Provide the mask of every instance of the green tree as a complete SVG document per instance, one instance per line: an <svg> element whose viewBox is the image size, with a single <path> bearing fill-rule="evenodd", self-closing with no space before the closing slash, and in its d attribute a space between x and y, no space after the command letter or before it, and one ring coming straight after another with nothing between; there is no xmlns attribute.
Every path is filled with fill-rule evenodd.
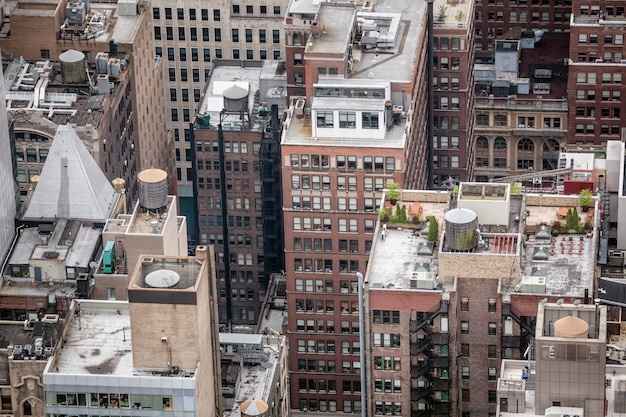
<svg viewBox="0 0 626 417"><path fill-rule="evenodd" d="M429 222L429 226L428 235L427 237L429 241L433 242L437 240L438 236L438 224L436 219L434 216L430 216Z"/></svg>

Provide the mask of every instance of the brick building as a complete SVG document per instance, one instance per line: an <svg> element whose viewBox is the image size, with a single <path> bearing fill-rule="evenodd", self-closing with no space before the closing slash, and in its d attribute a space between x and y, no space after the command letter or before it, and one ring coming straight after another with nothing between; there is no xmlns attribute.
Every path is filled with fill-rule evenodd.
<svg viewBox="0 0 626 417"><path fill-rule="evenodd" d="M292 94L281 140L281 155L288 318L290 337L291 404L296 415L302 412L359 413L362 408L360 375L361 370L356 272L363 273L367 268L381 192L389 182L425 187L427 170L426 127L426 62L419 57L426 55L426 5L394 1L389 8L378 10L371 4L334 3L299 1L291 3L286 16L288 91Z"/></svg>
<svg viewBox="0 0 626 417"><path fill-rule="evenodd" d="M259 320L270 274L282 270L282 222L280 216L280 175L278 138L280 134L277 110L260 107L262 72L280 72L282 67L277 61L251 61L246 66L232 65L222 62L214 67L192 131L193 146L191 153L195 168L199 241L216 247L219 296L219 317L222 323L249 325L256 325ZM223 157L219 154L223 145Z"/></svg>
<svg viewBox="0 0 626 417"><path fill-rule="evenodd" d="M592 5L576 0L572 6L571 40L569 50L569 58L568 101L569 105L568 142L575 145L605 145L608 140L619 140L624 123L623 119L624 107L622 96L624 89L622 79L626 62L623 31L626 20L623 6L610 2L602 2Z"/></svg>
<svg viewBox="0 0 626 417"><path fill-rule="evenodd" d="M234 0L221 0L208 3L196 0L185 0L174 5L168 0L156 0L151 2L154 46L152 54L162 57L164 68L165 115L164 120L178 150L175 162L181 208L181 213L190 219L195 218L195 205L191 151L190 124L200 103L214 63L218 60L230 60L244 65L249 61L278 60L284 57L283 38L283 20L288 0L277 0L245 3ZM196 236L194 222L190 222L189 237L193 240Z"/></svg>
<svg viewBox="0 0 626 417"><path fill-rule="evenodd" d="M539 302L590 303L595 255L594 238L584 235L551 237L549 226L558 219L558 209L578 206L577 196L510 195L509 184L461 183L458 195L432 191L403 191L403 204L423 217L437 220L439 233L436 242L428 239L429 222L400 225L377 223L370 260L364 283L365 289L366 385L370 387L368 413L376 415L394 414L428 416L461 415L495 415L498 405L498 381L501 359L522 359L537 328L537 311Z"/></svg>
<svg viewBox="0 0 626 417"><path fill-rule="evenodd" d="M573 9L572 0L478 0L476 4L475 17L476 57L479 62L488 62L492 60L496 39L519 38L521 32L527 31L542 30L546 32L568 32L570 25L570 17Z"/></svg>
<svg viewBox="0 0 626 417"><path fill-rule="evenodd" d="M435 16L433 33L434 63L433 86L434 90L433 173L433 184L437 186L461 180L465 181L473 179L475 153L472 132L474 128L473 110L474 106L474 28L476 24L472 18L475 2L445 2L440 0L433 2Z"/></svg>
<svg viewBox="0 0 626 417"><path fill-rule="evenodd" d="M476 180L487 181L498 177L525 174L531 171L553 170L558 168L559 154L567 140L568 105L566 97L567 67L563 62L570 37L566 34L547 34L542 37L526 36L520 40L496 40L493 64L475 64L476 93L474 109L475 116L474 135L476 143L475 174Z"/></svg>
<svg viewBox="0 0 626 417"><path fill-rule="evenodd" d="M22 57L27 60L44 60L59 61L63 52L74 49L84 55L84 65L89 66L93 76L95 71L105 77L100 80L84 76L80 82L67 82L73 85L57 88L50 92L76 93L82 89L96 89L100 81L99 94L107 96L104 100L109 102L115 111L105 123L95 122L99 113L96 105L104 99L97 97L90 104L96 110L90 129L84 119L90 117L85 107L84 112L67 112L64 122L69 122L97 132L85 133L91 138L94 155L98 155L105 172L114 172L123 178L135 176L143 168L160 167L167 171L172 192L176 191L173 160L173 142L167 135L165 116L163 65L161 58L155 58L150 15L145 9L147 3L134 1L122 3L97 3L85 1L76 6L65 0L57 3L25 2L13 5L0 28L0 45L5 55L14 58ZM38 138L47 138L50 128L32 132L24 128L24 133L36 133ZM122 87L105 94L108 82ZM136 196L135 183L130 179L130 195ZM118 171L108 168L111 164L122 166ZM116 146L107 146L107 142L118 142ZM74 64L81 64L78 60L69 60ZM76 65L74 71L78 71L82 66ZM55 83L50 82L50 91ZM107 127L100 132L101 125ZM36 163L41 163L41 155Z"/></svg>

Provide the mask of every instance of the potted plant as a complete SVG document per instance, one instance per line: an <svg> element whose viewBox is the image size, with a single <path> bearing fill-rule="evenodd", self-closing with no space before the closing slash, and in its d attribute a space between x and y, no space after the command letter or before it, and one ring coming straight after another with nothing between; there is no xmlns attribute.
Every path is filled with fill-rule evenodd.
<svg viewBox="0 0 626 417"><path fill-rule="evenodd" d="M388 182L387 185L387 195L391 204L395 205L400 198L401 197L400 186L397 182Z"/></svg>
<svg viewBox="0 0 626 417"><path fill-rule="evenodd" d="M579 200L579 204L582 209L583 212L587 212L589 209L593 204L593 195L590 189L583 189L580 191Z"/></svg>
<svg viewBox="0 0 626 417"><path fill-rule="evenodd" d="M438 22L442 23L446 21L447 17L447 7L443 5L440 5L438 10L438 14L437 18Z"/></svg>

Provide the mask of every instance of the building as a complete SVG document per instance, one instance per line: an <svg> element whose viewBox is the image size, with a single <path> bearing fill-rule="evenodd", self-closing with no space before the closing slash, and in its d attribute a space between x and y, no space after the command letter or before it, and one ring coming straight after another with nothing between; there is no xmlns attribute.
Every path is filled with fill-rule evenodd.
<svg viewBox="0 0 626 417"><path fill-rule="evenodd" d="M434 69L433 77L434 101L432 110L434 120L432 141L433 145L433 159L432 182L435 187L444 187L448 184L453 184L474 179L475 140L472 135L474 128L474 65L475 21L472 17L474 13L475 3L471 1L454 1L434 1L433 43Z"/></svg>
<svg viewBox="0 0 626 417"><path fill-rule="evenodd" d="M138 192L136 182L138 162L134 146L133 121L128 117L132 112L132 101L125 91L130 88L132 74L128 71L119 71L112 84L109 79L107 63L87 70L84 53L74 50L69 50L60 55L61 63L52 63L48 59L27 64L14 59L7 67L5 81L11 87L7 97L9 118L13 121L16 138L17 177L21 201L25 200L30 189L35 186L47 157L58 126L69 122L110 182L119 177L124 180L129 201L136 201ZM88 83L87 78L98 81L100 88Z"/></svg>
<svg viewBox="0 0 626 417"><path fill-rule="evenodd" d="M94 122L91 127L93 131L89 135L84 112L70 112L64 120L85 128L85 134L98 142L98 152L93 151L108 174L111 164L121 166L121 177L134 178L143 168L162 167L168 172L172 195L176 190L173 161L173 138L167 135L164 96L164 65L160 57L155 58L150 15L144 2L97 3L86 1L75 4L64 0L60 2L24 2L12 4L0 30L0 46L6 55L12 58L22 57L29 61L48 60L59 61L71 68L64 81L72 85L50 91L70 95L86 88L96 90L108 97L95 97L91 104L95 109L102 100L108 101L115 111L103 132L100 125ZM24 134L36 134L34 139L50 137L49 128L45 131L23 129ZM83 65L87 65L96 69L101 78L89 79ZM107 93L107 81L124 85L124 89ZM43 106L53 96L44 96L44 100L33 105ZM37 92L47 91L45 85L39 84ZM129 189L129 195L136 195L137 189ZM136 166L130 165L136 157ZM135 185L131 179L128 186ZM110 146L117 141L121 141L115 146Z"/></svg>
<svg viewBox="0 0 626 417"><path fill-rule="evenodd" d="M245 66L247 61L276 60L283 58L283 19L288 1L278 0L257 4L245 4L229 0L214 1L209 5L196 0L187 0L172 7L171 2L164 0L152 1L152 14L154 46L154 53L165 61L165 103L167 128L173 135L177 151L176 165L181 213L191 219L196 208L194 191L190 126L209 80L213 63L217 60L225 60ZM190 228L189 235L192 239L195 235Z"/></svg>
<svg viewBox="0 0 626 417"><path fill-rule="evenodd" d="M70 125L60 125L58 129L36 187L32 190L19 218L18 235L7 260L0 296L3 306L0 315L9 320L26 320L30 314L59 313L64 314L75 297L87 299L90 295L90 279L93 273L93 265L98 257L101 246L102 225L120 209L124 200L121 194L113 188Z"/></svg>
<svg viewBox="0 0 626 417"><path fill-rule="evenodd" d="M572 15L570 27L571 35L569 54L568 104L570 117L568 123L568 143L576 145L599 145L606 146L607 141L620 139L623 124L623 101L621 97L624 59L624 49L623 34L612 29L621 27L626 21L623 7L606 2L590 5L575 0L572 5Z"/></svg>
<svg viewBox="0 0 626 417"><path fill-rule="evenodd" d="M574 304L591 309L595 259L599 239L592 227L579 234L567 235L561 231L559 212L578 208L579 196L559 196L536 194L512 194L510 184L476 183L460 183L458 195L445 192L404 190L396 208L388 207L386 215L394 217L401 206L413 217L419 212L418 220L399 224L379 222L376 227L370 259L364 281L365 329L367 359L366 384L374 390L368 393L368 410L375 415L410 412L425 416L460 415L464 413L495 414L498 406L498 382L501 359L524 359L530 342L537 346L541 336L537 307L541 302ZM581 213L577 228L590 217L592 224L596 214ZM436 221L438 233L429 232L431 222Z"/></svg>
<svg viewBox="0 0 626 417"><path fill-rule="evenodd" d="M287 384L288 379L286 345L286 337L279 334L270 334L220 333L221 362L222 370L222 390L224 398L224 408L226 416L247 415L287 416L289 411L288 405L289 399Z"/></svg>
<svg viewBox="0 0 626 417"><path fill-rule="evenodd" d="M280 152L279 141L281 128L278 119L277 105L270 110L261 96L262 73L267 73L267 79L284 78L284 65L277 61L250 61L244 66L215 64L194 124L192 156L196 172L197 222L199 242L215 245L218 259L217 270L220 299L220 320L226 324L256 325L259 321L270 274L282 270L282 226L281 211Z"/></svg>
<svg viewBox="0 0 626 417"><path fill-rule="evenodd" d="M609 358L616 356L613 349L606 345L607 320L608 316L606 306L575 304L567 304L560 301L556 303L541 303L538 307L535 349L530 353L527 361L503 360L498 381L498 412L505 416L514 416L529 413L546 416L563 414L593 416L599 416L612 412L618 412L623 408L621 397L623 389L624 369L623 365L608 365Z"/></svg>
<svg viewBox="0 0 626 417"><path fill-rule="evenodd" d="M177 200L175 196L167 196L167 175L165 171L152 168L139 173L140 192L138 200L131 213L121 213L107 220L102 231L102 255L93 276L92 299L126 300L130 274L134 270L140 255L145 254L169 256L183 256L188 255L186 218L177 215Z"/></svg>
<svg viewBox="0 0 626 417"><path fill-rule="evenodd" d="M45 394L45 412L52 415L78 413L96 415L110 415L113 408L121 415L131 413L135 410L147 410L156 415L214 416L222 415L217 314L215 299L213 255L210 248L198 247L196 257L168 257L142 256L137 263L128 288L128 302L86 300L74 303L67 317L62 338L57 343L43 373L42 383ZM94 348L100 353L93 356Z"/></svg>
<svg viewBox="0 0 626 417"><path fill-rule="evenodd" d="M482 62L487 62L493 59L492 50L493 52L497 40L513 37L519 38L522 32L532 31L551 32L570 32L570 17L574 8L571 0L500 0L498 1L481 1L477 5L475 13L476 29L476 59Z"/></svg>
<svg viewBox="0 0 626 417"><path fill-rule="evenodd" d="M567 66L563 65L563 55L570 38L565 34L546 34L542 37L525 37L520 40L497 40L495 44L493 64L475 64L476 91L474 136L476 141L475 176L477 181L488 181L496 178L527 174L531 171L555 170L560 168L559 157L567 140L568 108L566 94ZM548 188L556 185L546 176L544 185L539 174L535 179L535 186ZM532 183L533 178L527 180Z"/></svg>
<svg viewBox="0 0 626 417"><path fill-rule="evenodd" d="M0 163L1 170L0 175L1 180L0 185L0 193L6 197L2 199L2 203L0 207L0 259L4 260L10 250L10 246L15 232L15 218L17 206L17 200L9 197L16 196L17 191L15 182L16 164L15 158L13 158L15 145L14 140L10 134L9 123L6 113L6 107L4 99L4 85L0 90L0 154L2 159Z"/></svg>
<svg viewBox="0 0 626 417"><path fill-rule="evenodd" d="M288 92L305 91L304 96L292 96L285 120L281 143L281 156L288 321L290 336L291 405L294 412L360 413L362 408L360 374L361 370L356 272L365 273L374 236L376 214L381 206L380 193L390 183L423 187L427 184L427 145L426 78L426 43L427 15L425 3L392 2L380 10L368 1L369 9L361 4L293 1L287 12L287 76ZM291 78L291 69L303 78Z"/></svg>

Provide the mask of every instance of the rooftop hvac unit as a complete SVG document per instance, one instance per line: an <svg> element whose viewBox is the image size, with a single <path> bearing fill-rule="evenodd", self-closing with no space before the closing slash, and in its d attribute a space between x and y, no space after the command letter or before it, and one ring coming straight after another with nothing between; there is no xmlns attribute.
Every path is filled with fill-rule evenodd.
<svg viewBox="0 0 626 417"><path fill-rule="evenodd" d="M72 1L67 3L66 10L66 18L70 24L83 24L85 20L87 13L87 6L85 2L81 1Z"/></svg>

